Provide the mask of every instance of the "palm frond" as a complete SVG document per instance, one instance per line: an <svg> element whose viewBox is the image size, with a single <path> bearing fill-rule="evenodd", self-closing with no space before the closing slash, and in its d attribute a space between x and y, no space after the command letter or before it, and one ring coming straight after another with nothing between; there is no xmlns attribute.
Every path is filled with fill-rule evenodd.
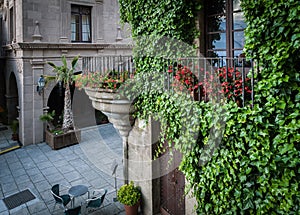
<svg viewBox="0 0 300 215"><path fill-rule="evenodd" d="M78 56L74 57L74 60L73 58L71 65L72 63L72 69L74 70L77 64L79 58L79 54Z"/></svg>
<svg viewBox="0 0 300 215"><path fill-rule="evenodd" d="M65 55L62 55L62 61L64 68L65 68L69 67L67 65L67 61Z"/></svg>

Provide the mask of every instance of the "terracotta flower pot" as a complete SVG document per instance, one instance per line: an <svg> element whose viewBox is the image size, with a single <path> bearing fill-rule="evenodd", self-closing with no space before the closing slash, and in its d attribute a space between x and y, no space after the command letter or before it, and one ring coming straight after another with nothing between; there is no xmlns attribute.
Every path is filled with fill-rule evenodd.
<svg viewBox="0 0 300 215"><path fill-rule="evenodd" d="M141 202L137 202L136 204L132 206L124 205L126 215L136 215L138 214L138 210L140 203Z"/></svg>

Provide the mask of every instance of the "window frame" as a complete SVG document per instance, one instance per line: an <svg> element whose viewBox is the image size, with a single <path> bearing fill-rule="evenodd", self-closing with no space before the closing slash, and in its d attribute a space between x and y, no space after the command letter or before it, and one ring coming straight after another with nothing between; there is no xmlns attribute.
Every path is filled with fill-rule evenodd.
<svg viewBox="0 0 300 215"><path fill-rule="evenodd" d="M14 43L16 41L15 32L15 11L14 7L10 7L12 8L9 8L9 13L8 11L9 15L9 39L10 43Z"/></svg>
<svg viewBox="0 0 300 215"><path fill-rule="evenodd" d="M237 32L244 32L245 28L236 28L235 30L234 23L234 14L242 13L241 9L234 10L233 5L233 1L235 0L224 0L225 6L223 11L218 13L213 13L209 14L208 8L206 4L205 7L205 42L205 55L210 58L212 54L216 52L222 52L226 53L226 56L218 56L220 57L224 57L229 58L238 57L235 55L235 51L241 51L242 53L243 48L235 48L234 45L235 40L234 39L234 34ZM224 30L220 29L216 31L214 31L210 30L209 21L214 17L224 18L225 22L226 29ZM217 48L211 47L212 40L209 38L214 35L221 34L221 33L225 34L226 39L225 40L225 48ZM211 2L205 1L208 4L212 4Z"/></svg>
<svg viewBox="0 0 300 215"><path fill-rule="evenodd" d="M92 41L92 26L91 19L92 7L90 6L86 6L74 4L72 4L71 7L71 42L74 43L91 43ZM83 34L86 32L83 32L83 16L87 16L89 23L88 22L89 30L89 36L88 34L89 39L87 40L83 40ZM72 22L73 18L73 16L78 16L78 29L76 28L75 30L75 40L73 40L73 34L74 34L72 26L74 23ZM77 37L76 34L78 34L78 38L76 38ZM78 12L74 10L76 10L77 8ZM75 26L77 23L77 22L75 22Z"/></svg>

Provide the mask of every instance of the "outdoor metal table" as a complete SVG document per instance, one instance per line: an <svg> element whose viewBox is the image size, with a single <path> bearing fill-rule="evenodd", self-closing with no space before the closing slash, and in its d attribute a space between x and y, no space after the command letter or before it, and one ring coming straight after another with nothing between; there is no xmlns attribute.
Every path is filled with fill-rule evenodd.
<svg viewBox="0 0 300 215"><path fill-rule="evenodd" d="M74 207L75 199L75 197L81 196L87 193L88 193L88 197L89 199L89 194L88 187L84 185L74 185L76 186L72 186L69 190L69 192L68 190L70 196L71 196L72 201L71 202L71 206Z"/></svg>

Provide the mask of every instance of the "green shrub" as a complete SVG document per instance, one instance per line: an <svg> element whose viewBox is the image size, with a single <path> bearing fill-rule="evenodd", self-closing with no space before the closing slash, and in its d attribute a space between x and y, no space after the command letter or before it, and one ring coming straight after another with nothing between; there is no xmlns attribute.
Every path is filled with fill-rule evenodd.
<svg viewBox="0 0 300 215"><path fill-rule="evenodd" d="M138 187L136 187L132 181L128 184L125 184L121 186L117 193L117 197L119 202L125 205L132 206L139 202L141 198L141 192Z"/></svg>

